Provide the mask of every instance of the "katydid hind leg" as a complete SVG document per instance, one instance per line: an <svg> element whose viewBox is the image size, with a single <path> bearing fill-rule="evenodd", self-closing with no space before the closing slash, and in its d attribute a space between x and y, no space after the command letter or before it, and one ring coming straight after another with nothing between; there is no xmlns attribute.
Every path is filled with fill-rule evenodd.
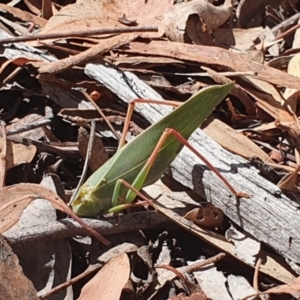
<svg viewBox="0 0 300 300"><path fill-rule="evenodd" d="M236 197L240 197L249 198L250 196L246 193L242 193L237 191L209 161L198 151L178 132L171 128L166 128L164 132L160 138L154 150L144 166L136 178L132 185L136 190L140 190L143 186L149 172L159 152L164 145L167 138L172 135L180 142L186 146L202 160L221 180L225 183L228 188ZM126 203L131 203L137 195L131 188L127 194L125 199Z"/></svg>
<svg viewBox="0 0 300 300"><path fill-rule="evenodd" d="M195 154L213 171L224 183L228 188L236 197L241 198L241 197L245 198L249 198L252 196L248 194L243 192L238 192L228 181L203 155L186 140L180 133L173 129L169 128L168 127L165 131L168 135L172 134L175 137L183 144L187 147Z"/></svg>

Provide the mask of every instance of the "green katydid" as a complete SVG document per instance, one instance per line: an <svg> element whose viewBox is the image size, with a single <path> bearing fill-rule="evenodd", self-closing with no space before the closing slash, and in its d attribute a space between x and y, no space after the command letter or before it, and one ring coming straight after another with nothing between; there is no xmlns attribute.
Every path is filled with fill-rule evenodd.
<svg viewBox="0 0 300 300"><path fill-rule="evenodd" d="M75 196L72 205L74 212L80 216L94 217L101 212L116 211L116 207L120 196L125 196L124 203L131 203L138 194L132 190L138 191L144 186L150 185L160 178L170 164L176 157L181 150L184 144L189 148L203 161L209 166L228 187L231 192L239 197L248 197L248 195L243 193L238 193L222 175L199 153L186 141L190 136L194 132L231 90L233 83L220 86L215 86L203 89L179 106L178 102L172 102L137 99L131 102L129 106L121 140L117 152L83 184ZM135 104L140 102L148 102L167 105L178 106L175 110L158 122L149 127L133 140L125 145L125 137L129 126L129 122L132 115ZM126 182L131 185L133 189L126 187Z"/></svg>

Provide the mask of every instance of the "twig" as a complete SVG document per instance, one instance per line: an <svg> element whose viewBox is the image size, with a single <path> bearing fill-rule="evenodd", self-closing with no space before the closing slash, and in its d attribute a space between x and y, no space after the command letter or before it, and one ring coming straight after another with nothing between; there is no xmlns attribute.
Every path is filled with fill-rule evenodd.
<svg viewBox="0 0 300 300"><path fill-rule="evenodd" d="M73 278L61 284L50 290L44 294L39 297L41 299L45 299L61 290L65 289L69 286L74 284L85 277L90 275L98 271L102 266L102 265L98 263L94 265L90 265L84 272Z"/></svg>
<svg viewBox="0 0 300 300"><path fill-rule="evenodd" d="M90 160L91 156L93 143L95 134L96 125L96 121L94 120L92 120L91 125L90 135L87 149L85 161L82 174L75 191L72 196L70 201L68 204L69 207L73 202L75 200L75 196L76 196L86 177L86 175L88 168L88 164Z"/></svg>
<svg viewBox="0 0 300 300"><path fill-rule="evenodd" d="M197 262L188 266L185 266L178 269L178 272L179 270L181 274L185 273L189 273L201 270L204 266L215 263L220 260L224 258L226 255L226 254L222 252L214 256L199 262ZM157 268L163 268L168 269L167 266L163 265L154 266Z"/></svg>
<svg viewBox="0 0 300 300"><path fill-rule="evenodd" d="M254 289L258 294L259 290L258 283L258 279L259 271L262 260L260 257L257 261L255 268L255 270L253 280L253 287Z"/></svg>
<svg viewBox="0 0 300 300"><path fill-rule="evenodd" d="M1 163L1 167L0 182L0 188L4 187L5 185L5 180L7 164L7 158L6 160L7 154L7 142L6 127L4 121L2 121L0 122L2 134L2 139L3 143L2 144Z"/></svg>
<svg viewBox="0 0 300 300"><path fill-rule="evenodd" d="M300 13L298 13L292 16L288 19L282 22L275 26L271 29L272 33L276 36L279 30L280 30L284 31L287 27L291 26L297 23L300 17Z"/></svg>
<svg viewBox="0 0 300 300"><path fill-rule="evenodd" d="M116 131L101 109L95 102L86 92L85 90L81 89L80 92L90 101L101 116L105 121L117 139L119 142L120 140L120 138Z"/></svg>
<svg viewBox="0 0 300 300"><path fill-rule="evenodd" d="M182 282L186 284L188 281L180 271L174 267L169 265L159 265L155 267L158 268L159 268L168 270L174 273L175 274L175 278L178 277Z"/></svg>
<svg viewBox="0 0 300 300"><path fill-rule="evenodd" d="M39 40L59 38L83 37L96 35L109 34L115 34L135 32L158 32L158 26L136 26L138 27L118 28L112 28L98 29L90 30L74 31L55 33L39 34L28 36L22 36L10 38L0 39L0 45L10 43L22 42L26 41Z"/></svg>
<svg viewBox="0 0 300 300"><path fill-rule="evenodd" d="M76 159L82 156L79 154L78 147L72 147L70 146L66 147L64 147L63 143L60 147L60 145L53 145L53 143L49 144L31 139L30 138L26 138L13 135L15 136L10 136L6 137L11 141L16 143L20 143L28 146L29 145L35 145L38 149L38 151L43 152L49 152L57 154L61 156L68 156L68 158L74 158Z"/></svg>
<svg viewBox="0 0 300 300"><path fill-rule="evenodd" d="M77 54L73 56L67 57L57 61L47 62L49 63L41 62L35 64L38 66L40 66L38 70L40 74L56 74L62 72L71 68L74 66L78 66L97 57L98 58L106 52L107 52L114 48L117 48L129 43L138 37L140 33L135 32L127 34L119 36L118 35L105 39L100 40L99 43L84 51Z"/></svg>
<svg viewBox="0 0 300 300"><path fill-rule="evenodd" d="M297 24L295 25L284 32L281 33L277 35L276 36L274 39L274 41L281 40L279 39L284 38L291 34L295 31L300 27L300 24Z"/></svg>
<svg viewBox="0 0 300 300"><path fill-rule="evenodd" d="M186 266L178 268L177 269L171 266L167 265L158 265L154 267L157 268L162 268L170 271L176 274L168 279L169 281L174 279L177 277L184 283L190 292L194 293L198 291L202 291L203 292L201 288L195 285L191 282L185 278L184 274L187 273L191 273L197 271L201 269L205 266L212 264L220 260L225 257L225 253L220 253L216 255L203 261L197 262L191 265Z"/></svg>
<svg viewBox="0 0 300 300"><path fill-rule="evenodd" d="M256 76L257 74L257 72L251 71L247 71L245 72L219 72L218 74L229 77L238 76ZM210 75L206 72L194 73L169 73L161 72L167 74L171 74L181 76L192 76L203 77L207 77ZM203 67L201 68L205 70L205 68Z"/></svg>

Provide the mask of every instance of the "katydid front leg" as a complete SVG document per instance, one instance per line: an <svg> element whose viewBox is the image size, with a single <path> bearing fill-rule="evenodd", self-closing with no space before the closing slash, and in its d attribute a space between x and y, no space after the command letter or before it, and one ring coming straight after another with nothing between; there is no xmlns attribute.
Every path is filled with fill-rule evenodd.
<svg viewBox="0 0 300 300"><path fill-rule="evenodd" d="M139 191L143 187L149 173L159 153L164 147L168 138L172 136L178 140L181 143L186 146L204 162L225 184L234 195L239 198L243 197L248 198L251 196L246 193L238 192L208 160L198 151L177 131L171 128L166 128L160 138L158 142L151 155L147 161L144 166L136 177L128 191L125 197L125 203L127 204L132 202L137 195L135 190ZM127 133L130 120L134 107L136 103L149 103L162 104L172 106L179 106L180 104L176 102L170 101L150 100L140 99L136 99L131 102L129 106L125 123L121 141L125 144L125 137ZM112 200L112 207L108 212L115 212L124 208L125 207L121 205L117 206L118 200L120 193L121 184L125 184L123 180L119 179L116 184L115 187Z"/></svg>

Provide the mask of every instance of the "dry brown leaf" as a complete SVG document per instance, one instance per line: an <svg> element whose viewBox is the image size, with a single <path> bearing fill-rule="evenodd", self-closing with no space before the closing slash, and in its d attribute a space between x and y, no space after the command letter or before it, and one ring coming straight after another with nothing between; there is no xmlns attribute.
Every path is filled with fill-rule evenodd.
<svg viewBox="0 0 300 300"><path fill-rule="evenodd" d="M238 54L221 48L197 45L193 45L173 42L158 41L154 40L147 44L139 42L131 42L129 48L121 51L127 53L136 53L155 56L163 56L195 62L209 64L213 64L225 66L239 72L248 72L250 71L257 72L256 78L281 86L290 88L299 89L300 83L300 78L291 75L281 71L246 59Z"/></svg>
<svg viewBox="0 0 300 300"><path fill-rule="evenodd" d="M300 134L300 125L298 121L297 120L297 124L295 121L284 121L277 120L274 122L274 126L275 124L276 128L280 128L282 131L286 131L289 132L290 135L298 139L298 138Z"/></svg>
<svg viewBox="0 0 300 300"><path fill-rule="evenodd" d="M33 159L36 153L36 146L32 145L28 145L28 146L10 141L11 140L7 140L7 149L6 158L7 166L7 170L21 163L30 163ZM2 150L3 140L4 139L0 138L0 153L2 153Z"/></svg>
<svg viewBox="0 0 300 300"><path fill-rule="evenodd" d="M300 166L298 166L294 171L294 172L288 174L283 177L277 184L280 189L288 191L299 195L300 189L300 178L298 173L300 170Z"/></svg>
<svg viewBox="0 0 300 300"><path fill-rule="evenodd" d="M243 300L249 299L255 296L266 294L291 294L298 293L300 290L300 277L298 277L289 283L275 287L269 289L263 292L262 292L255 294L250 295L242 299Z"/></svg>
<svg viewBox="0 0 300 300"><path fill-rule="evenodd" d="M241 86L242 89L252 96L257 100L257 106L267 113L275 119L280 120L284 122L294 122L294 118L292 114L288 110L287 106L282 105L279 101L275 100L274 96L271 94L259 91L255 88L253 88L250 86Z"/></svg>
<svg viewBox="0 0 300 300"><path fill-rule="evenodd" d="M125 0L121 1L105 0L80 0L75 3L68 5L61 9L58 14L49 19L49 21L40 33L58 33L82 30L97 29L97 28L101 29L111 27L128 27L117 20L120 19L125 15L127 20L136 20L137 25L147 25L158 26L160 32L144 33L143 36L152 37L158 37L162 36L164 32L161 22L162 15L172 6L173 2L172 0L156 0L146 1L142 0L132 1Z"/></svg>
<svg viewBox="0 0 300 300"><path fill-rule="evenodd" d="M286 103L290 106L291 111L296 114L297 102L299 90L287 88L284 93L284 98L286 99ZM300 54L296 54L290 61L288 65L288 73L295 76L300 77Z"/></svg>
<svg viewBox="0 0 300 300"><path fill-rule="evenodd" d="M262 161L266 163L270 163L274 164L274 162L262 149L249 139L242 134L237 132L229 126L217 119L213 119L203 130L204 132L226 149L231 152L239 155L249 160L252 157L259 157Z"/></svg>
<svg viewBox="0 0 300 300"><path fill-rule="evenodd" d="M189 220L202 227L213 230L215 229L219 229L223 226L224 218L224 214L222 210L218 208L211 204L209 204L204 207L196 208L188 212L184 217Z"/></svg>
<svg viewBox="0 0 300 300"><path fill-rule="evenodd" d="M282 0L266 0L256 1L254 2L250 0L244 0L239 2L237 9L237 15L238 19L237 20L239 25L238 27L246 28L255 26L257 24L261 24L262 20L261 19L266 10L266 6L269 5L276 9L282 2Z"/></svg>
<svg viewBox="0 0 300 300"><path fill-rule="evenodd" d="M130 271L130 267L129 260L126 253L122 253L108 262L82 289L79 300L95 300L93 299L102 300L108 300L106 299L115 300L119 300L123 288L129 278Z"/></svg>
<svg viewBox="0 0 300 300"><path fill-rule="evenodd" d="M41 27L43 27L47 22L46 20L40 17L39 17L27 12L24 10L19 9L15 7L4 4L0 4L0 10L5 11L12 14L15 17L25 22L31 22L40 26Z"/></svg>
<svg viewBox="0 0 300 300"><path fill-rule="evenodd" d="M255 105L246 92L243 91L239 85L235 84L230 93L240 100L239 101L244 105L244 106L248 116L255 115L256 109ZM207 71L208 75L217 83L224 84L231 82L231 80L219 73L208 67L204 67L202 66L201 68L206 71Z"/></svg>
<svg viewBox="0 0 300 300"><path fill-rule="evenodd" d="M0 234L1 234L16 224L20 217L23 211L28 205L32 200L40 198L50 201L54 208L63 212L70 216L88 231L92 235L107 246L110 243L100 235L94 230L85 224L65 203L57 194L50 190L44 187L37 184L27 183L18 184L2 188L0 191Z"/></svg>
<svg viewBox="0 0 300 300"><path fill-rule="evenodd" d="M264 294L278 294L289 293L287 294L295 293L300 291L300 277L297 277L291 282L287 284L274 287L264 292Z"/></svg>
<svg viewBox="0 0 300 300"><path fill-rule="evenodd" d="M269 152L269 156L274 162L279 163L283 162L284 158L284 157L281 151L273 150Z"/></svg>
<svg viewBox="0 0 300 300"><path fill-rule="evenodd" d="M0 283L1 299L27 299L38 300L37 292L34 287L32 283L24 274L19 262L18 257L14 253L10 247L2 236L0 236L0 254L1 252L0 261L0 276L1 280Z"/></svg>
<svg viewBox="0 0 300 300"><path fill-rule="evenodd" d="M241 51L242 50L247 50L246 54L247 52L253 52L249 50L254 44L253 42L261 32L264 28L260 26L261 27L247 28L235 28L234 27L233 32L235 43L235 48ZM262 54L261 58L259 62L263 63L263 52L261 51L255 50Z"/></svg>
<svg viewBox="0 0 300 300"><path fill-rule="evenodd" d="M231 15L233 7L231 1L232 0L226 0L224 4L220 6L216 6L204 0L195 0L190 2L177 4L173 7L164 15L163 22L166 35L170 40L183 43L187 41L187 35L189 38L189 42L197 44L204 44L202 35L204 30L201 30L201 23L203 23L207 29L209 33L214 29L226 22ZM191 19L193 15L198 17L193 22ZM197 26L197 30L191 30Z"/></svg>
<svg viewBox="0 0 300 300"><path fill-rule="evenodd" d="M94 172L104 164L109 158L108 154L106 152L101 139L99 136L95 136L94 139L92 147L92 151L91 156L89 162L89 168ZM85 130L82 126L80 129L79 127L78 141L78 145L79 151L83 157L86 157L87 148L88 148L89 139L87 130Z"/></svg>

